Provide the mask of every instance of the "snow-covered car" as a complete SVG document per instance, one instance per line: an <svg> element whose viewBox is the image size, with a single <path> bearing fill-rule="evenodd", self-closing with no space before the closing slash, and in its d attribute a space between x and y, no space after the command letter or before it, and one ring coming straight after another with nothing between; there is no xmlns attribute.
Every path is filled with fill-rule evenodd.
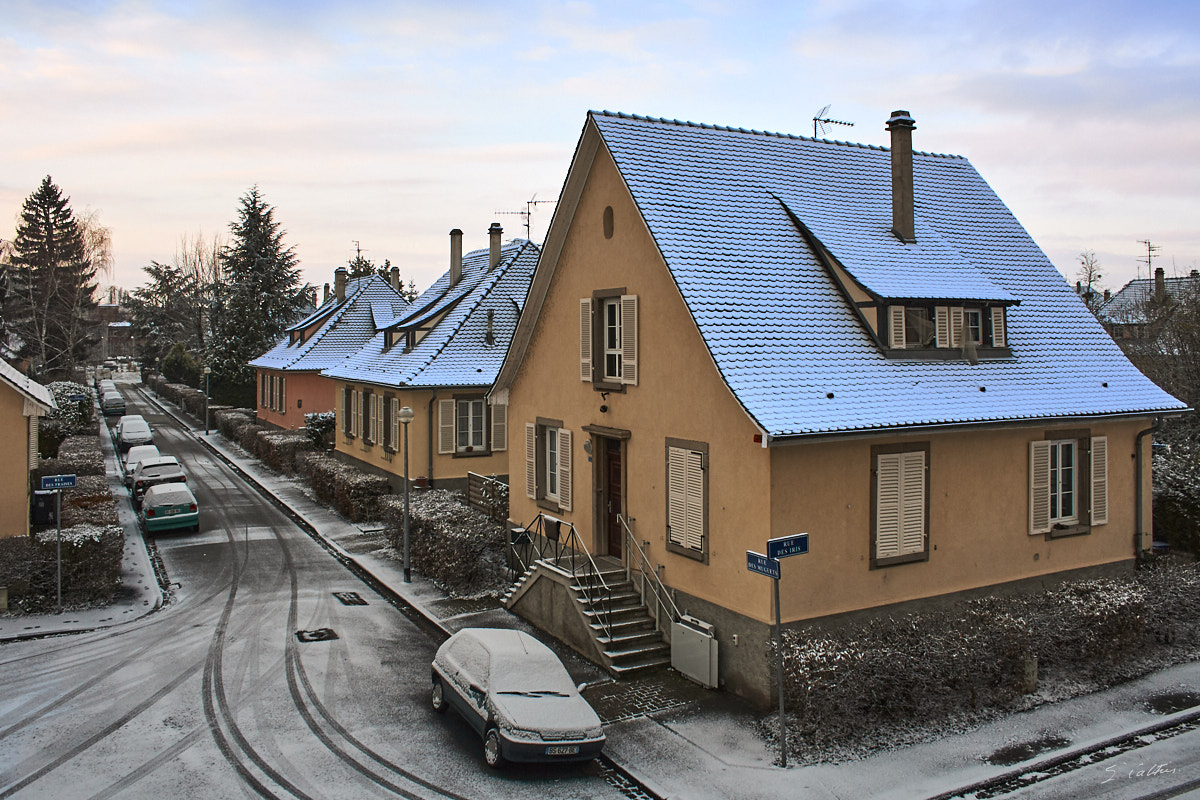
<svg viewBox="0 0 1200 800"><path fill-rule="evenodd" d="M126 408L125 402L123 396L117 391L105 391L101 398L100 405L104 416L120 416L125 414Z"/></svg>
<svg viewBox="0 0 1200 800"><path fill-rule="evenodd" d="M186 483L164 483L149 487L144 495L139 514L139 518L145 531L154 532L185 528L197 533L200 529L198 504L195 497Z"/></svg>
<svg viewBox="0 0 1200 800"><path fill-rule="evenodd" d="M148 423L139 415L127 415L120 418L114 429L114 437L117 443L118 449L122 454L134 446L152 444L154 440L153 433Z"/></svg>
<svg viewBox="0 0 1200 800"><path fill-rule="evenodd" d="M131 487L134 507L140 508L144 494L150 487L158 484L175 482L186 483L187 479L177 459L172 456L161 456L157 458L143 459L134 470Z"/></svg>
<svg viewBox="0 0 1200 800"><path fill-rule="evenodd" d="M161 454L155 444L133 446L126 452L123 465L123 481L126 487L132 487L133 472L141 461L148 458L158 458Z"/></svg>
<svg viewBox="0 0 1200 800"><path fill-rule="evenodd" d="M468 628L456 632L438 649L432 664L432 708L439 713L452 706L484 739L484 760L495 769L507 762L531 762L588 761L599 754L606 740L599 717L578 691L560 660L549 648L525 632L510 629Z"/></svg>

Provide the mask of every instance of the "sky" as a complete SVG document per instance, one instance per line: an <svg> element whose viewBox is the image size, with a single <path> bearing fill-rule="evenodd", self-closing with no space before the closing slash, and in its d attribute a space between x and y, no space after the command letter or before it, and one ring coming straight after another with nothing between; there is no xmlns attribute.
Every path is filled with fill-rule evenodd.
<svg viewBox="0 0 1200 800"><path fill-rule="evenodd" d="M0 0L0 238L12 239L22 203L49 174L78 213L90 211L111 230L115 264L101 282L132 290L146 282L143 266L173 260L186 240L226 238L244 193L257 185L298 255L304 280L320 287L355 254L397 266L421 290L449 267L449 230L461 228L466 250L487 247L487 226L500 221L507 238L526 235L521 213L533 199L530 238L542 242L588 110L605 110L808 136L818 110L854 126L832 126L824 137L887 146L885 123L892 109L907 109L917 121L914 149L967 156L1065 276L1076 281L1081 251L1094 250L1108 289L1147 274L1145 240L1157 247L1153 262L1173 276L1200 266L1200 4L1193 0L1001 0L921 2L863 0L564 2L135 2Z"/></svg>

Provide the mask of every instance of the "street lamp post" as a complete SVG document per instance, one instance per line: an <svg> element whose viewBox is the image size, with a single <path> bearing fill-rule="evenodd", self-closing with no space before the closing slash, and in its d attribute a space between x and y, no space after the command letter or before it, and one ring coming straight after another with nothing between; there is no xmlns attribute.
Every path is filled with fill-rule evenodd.
<svg viewBox="0 0 1200 800"><path fill-rule="evenodd" d="M404 427L403 456L404 480L404 507L403 530L403 568L404 582L411 583L410 550L410 499L408 445L408 427L415 415L412 408L405 406L398 411L398 418Z"/></svg>
<svg viewBox="0 0 1200 800"><path fill-rule="evenodd" d="M205 435L209 435L209 384L211 369L209 366L205 366L203 370L205 378L205 394L206 398L205 405Z"/></svg>

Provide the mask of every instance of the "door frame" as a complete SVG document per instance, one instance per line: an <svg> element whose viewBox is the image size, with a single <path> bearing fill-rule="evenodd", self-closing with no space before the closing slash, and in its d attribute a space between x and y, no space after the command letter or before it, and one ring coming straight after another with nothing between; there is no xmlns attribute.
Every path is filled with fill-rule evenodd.
<svg viewBox="0 0 1200 800"><path fill-rule="evenodd" d="M622 506L620 512L628 521L628 468L630 431L602 426L588 425L583 428L591 437L588 443L588 458L592 463L593 495L593 548L597 554L610 555L608 544L607 509L608 490L607 475L607 466L601 450L607 447L615 446L620 454L621 462L620 489ZM623 564L627 561L627 548L622 547L620 557Z"/></svg>

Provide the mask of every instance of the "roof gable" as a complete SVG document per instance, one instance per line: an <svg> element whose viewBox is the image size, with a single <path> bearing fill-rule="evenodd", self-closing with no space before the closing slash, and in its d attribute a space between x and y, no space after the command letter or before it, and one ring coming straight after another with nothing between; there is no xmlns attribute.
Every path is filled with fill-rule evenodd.
<svg viewBox="0 0 1200 800"><path fill-rule="evenodd" d="M25 416L39 415L57 408L56 402L48 389L19 371L0 358L0 379L20 394L24 398Z"/></svg>
<svg viewBox="0 0 1200 800"><path fill-rule="evenodd" d="M1127 360L994 192L964 157L913 153L917 243L904 244L890 234L890 154L883 148L593 111L585 125L529 296L530 305L496 386L502 392L513 380L530 339L593 158L602 147L610 153L726 385L769 439L939 426L1182 410L1184 406L1147 380ZM815 243L827 249L864 287L884 298L985 300L1007 306L1009 359L934 362L884 356L812 249Z"/></svg>

